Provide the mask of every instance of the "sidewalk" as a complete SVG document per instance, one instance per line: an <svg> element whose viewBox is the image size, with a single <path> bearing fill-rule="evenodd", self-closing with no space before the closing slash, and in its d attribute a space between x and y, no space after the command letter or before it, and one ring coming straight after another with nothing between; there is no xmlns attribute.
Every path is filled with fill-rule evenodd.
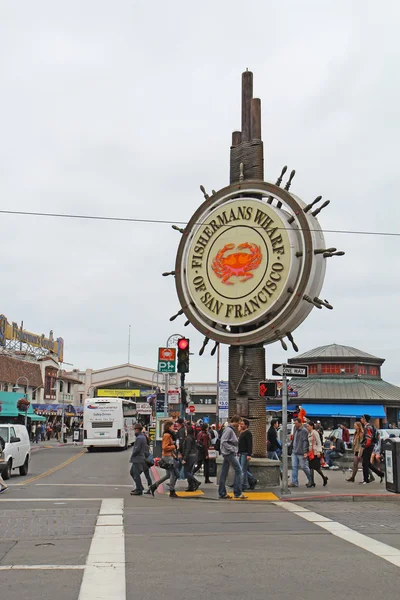
<svg viewBox="0 0 400 600"><path fill-rule="evenodd" d="M300 484L298 488L289 488L290 494L282 496L281 488L271 488L267 490L244 491L249 500L258 501L270 501L279 500L291 502L303 500L334 501L346 501L350 502L363 501L400 501L400 494L396 494L386 491L385 480L381 485L378 476L373 483L366 485L360 485L362 478L362 472L358 471L355 483L345 481L351 474L351 470L324 470L324 474L329 478L328 485L323 488L322 481L316 473L316 488L307 488L305 475L300 472L299 477ZM196 493L179 493L186 488L186 482L181 481L177 483L177 492L184 498L196 498L206 500L218 500L218 488L213 477L213 484L202 484ZM231 490L227 488L228 492L233 496ZM203 477L198 478L203 481Z"/></svg>

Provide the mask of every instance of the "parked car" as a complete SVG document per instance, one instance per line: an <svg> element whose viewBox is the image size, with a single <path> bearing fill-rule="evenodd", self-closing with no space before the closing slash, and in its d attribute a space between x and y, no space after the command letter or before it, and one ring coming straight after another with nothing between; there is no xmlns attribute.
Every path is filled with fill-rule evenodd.
<svg viewBox="0 0 400 600"><path fill-rule="evenodd" d="M383 441L387 439L392 435L393 437L393 434L396 438L400 437L400 429L379 429L378 432L379 432L381 441Z"/></svg>
<svg viewBox="0 0 400 600"><path fill-rule="evenodd" d="M20 475L24 476L28 474L30 455L30 442L28 433L25 426L17 424L0 424L0 435L3 439L5 443L5 447L0 458L0 473L5 480L9 479L13 470L19 469Z"/></svg>

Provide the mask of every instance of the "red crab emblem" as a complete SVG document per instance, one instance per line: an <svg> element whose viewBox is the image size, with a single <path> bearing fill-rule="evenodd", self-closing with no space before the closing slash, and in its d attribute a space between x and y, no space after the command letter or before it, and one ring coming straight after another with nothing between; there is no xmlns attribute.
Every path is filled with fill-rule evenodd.
<svg viewBox="0 0 400 600"><path fill-rule="evenodd" d="M260 247L255 244L246 242L237 246L238 249L246 249L251 252L238 252L226 255L225 257L225 253L235 248L235 244L231 243L224 246L216 255L212 263L212 268L217 277L221 279L222 283L229 285L234 285L229 280L232 276L243 277L240 281L243 282L253 277L252 271L258 268L261 263L262 255Z"/></svg>

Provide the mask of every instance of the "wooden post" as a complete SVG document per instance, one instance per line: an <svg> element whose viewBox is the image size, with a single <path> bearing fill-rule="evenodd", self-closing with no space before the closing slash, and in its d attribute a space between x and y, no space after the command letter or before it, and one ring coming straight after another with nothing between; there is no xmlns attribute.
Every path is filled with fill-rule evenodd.
<svg viewBox="0 0 400 600"><path fill-rule="evenodd" d="M241 132L239 131L234 131L232 134L232 147L234 147L238 146L241 142Z"/></svg>
<svg viewBox="0 0 400 600"><path fill-rule="evenodd" d="M257 98L251 100L251 140L261 140L261 100Z"/></svg>
<svg viewBox="0 0 400 600"><path fill-rule="evenodd" d="M242 141L251 141L251 103L253 96L253 73L247 70L242 74L242 137Z"/></svg>

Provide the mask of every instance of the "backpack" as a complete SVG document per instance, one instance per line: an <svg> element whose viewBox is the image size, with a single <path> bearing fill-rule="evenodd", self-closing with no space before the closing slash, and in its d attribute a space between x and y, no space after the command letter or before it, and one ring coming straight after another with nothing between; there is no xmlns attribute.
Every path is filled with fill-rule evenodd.
<svg viewBox="0 0 400 600"><path fill-rule="evenodd" d="M375 426L371 425L370 426L372 430L372 442L371 442L373 446L379 442L378 432Z"/></svg>

